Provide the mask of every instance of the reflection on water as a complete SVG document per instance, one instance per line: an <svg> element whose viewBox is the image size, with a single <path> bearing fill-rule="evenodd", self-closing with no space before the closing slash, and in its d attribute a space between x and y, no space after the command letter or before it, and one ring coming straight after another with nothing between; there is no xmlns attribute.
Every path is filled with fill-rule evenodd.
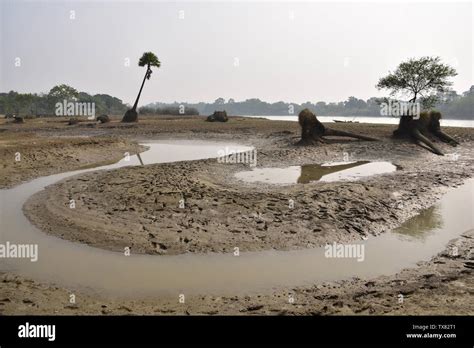
<svg viewBox="0 0 474 348"><path fill-rule="evenodd" d="M249 182L263 182L273 184L292 184L297 183L304 184L317 181L329 182L347 180L356 180L360 178L378 174L389 173L394 171L398 168L390 162L377 161L379 162L362 161L348 162L321 164L312 164L300 166L292 166L285 168L256 168L250 171L237 172L236 177L241 180Z"/></svg>
<svg viewBox="0 0 474 348"><path fill-rule="evenodd" d="M369 161L361 161L355 162L342 164L330 165L321 165L317 164L305 165L301 166L301 172L300 176L297 181L297 183L308 183L314 181L320 181L323 177L333 173L339 172L365 164L370 163Z"/></svg>
<svg viewBox="0 0 474 348"><path fill-rule="evenodd" d="M440 207L436 205L422 211L417 215L413 217L408 220L401 226L392 232L396 233L400 235L413 237L422 240L426 239L428 236L436 230L443 228L443 220L442 215L440 211Z"/></svg>
<svg viewBox="0 0 474 348"><path fill-rule="evenodd" d="M183 161L205 159L218 157L220 152L230 148L234 153L249 151L253 149L253 147L241 145L233 143L223 143L208 141L210 142L195 140L168 140L166 141L142 143L141 145L147 146L148 150L142 153L138 156L130 156L130 162L133 162L133 165L146 165L156 163L165 163Z"/></svg>

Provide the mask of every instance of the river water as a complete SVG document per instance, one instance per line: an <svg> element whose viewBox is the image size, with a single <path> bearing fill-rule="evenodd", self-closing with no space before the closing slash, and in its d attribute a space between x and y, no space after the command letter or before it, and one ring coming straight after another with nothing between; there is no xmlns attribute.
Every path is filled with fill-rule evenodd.
<svg viewBox="0 0 474 348"><path fill-rule="evenodd" d="M334 120L343 121L350 121L362 123L381 124L389 124L398 125L399 121L399 118L391 117L378 117L356 116L317 116L318 120L324 123L334 123ZM467 120L441 119L441 126L448 127L461 127L474 128L474 119ZM287 115L289 116L244 116L242 117L261 118L265 118L270 120L283 121L298 121L298 115L292 115L294 116Z"/></svg>

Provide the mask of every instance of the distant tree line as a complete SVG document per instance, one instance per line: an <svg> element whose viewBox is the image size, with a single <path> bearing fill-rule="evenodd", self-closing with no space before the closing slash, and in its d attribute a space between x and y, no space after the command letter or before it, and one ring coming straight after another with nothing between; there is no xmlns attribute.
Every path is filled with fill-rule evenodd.
<svg viewBox="0 0 474 348"><path fill-rule="evenodd" d="M212 103L181 103L177 102L171 103L153 103L139 108L139 114L147 115L209 115L218 110L226 110L229 115L279 115L283 116L296 115L302 110L306 108L321 116L381 116L381 111L380 103L382 99L373 97L365 100L351 96L346 101L328 103L321 101L315 103L307 102L302 104L283 102L268 103L255 98L238 102L231 98L227 102L222 98L218 98ZM78 102L94 102L96 114L122 114L129 108L121 100L106 94L89 95L85 92L79 92L68 85L59 85L54 87L46 94L24 94L11 91L7 93L0 93L0 114L12 113L22 115L55 115L55 104L64 100L74 100ZM474 85L469 90L461 94L451 91L437 94L438 100L435 108L442 113L444 118L472 119L474 107Z"/></svg>
<svg viewBox="0 0 474 348"><path fill-rule="evenodd" d="M139 114L144 115L200 115L197 109L193 107L187 107L179 105L173 105L157 107L148 105L149 106L139 107Z"/></svg>
<svg viewBox="0 0 474 348"><path fill-rule="evenodd" d="M94 103L96 115L105 114L123 114L129 107L119 99L106 94L101 94L91 95L85 92L79 92L74 88L65 84L61 84L53 87L48 93L30 94L32 93L20 93L13 91L6 93L0 93L0 114L10 114L26 116L54 116L57 103L63 103L64 101L82 103ZM138 113L146 115L197 115L200 113L194 108L186 108L170 105L171 106L155 107L149 106L140 108Z"/></svg>
<svg viewBox="0 0 474 348"><path fill-rule="evenodd" d="M328 103L321 101L314 103L308 101L302 104L285 102L281 101L273 103L269 103L255 98L237 102L232 98L227 101L222 98L218 98L212 103L185 103L187 102L162 103L158 102L146 105L146 109L159 109L184 107L186 114L198 113L202 115L210 115L216 110L226 110L229 115L260 115L265 116L272 115L281 116L296 115L302 110L306 108L321 116L381 116L381 108L380 103L386 99L372 97L367 100L359 99L352 96L345 101L336 103L332 102ZM454 91L439 93L437 96L439 102L434 106L447 118L470 119L474 117L473 113L474 107L474 85L470 89L460 95Z"/></svg>
<svg viewBox="0 0 474 348"><path fill-rule="evenodd" d="M72 87L63 84L54 87L47 93L34 94L28 93L24 94L13 91L6 93L0 93L0 114L13 114L27 116L51 116L55 115L56 107L56 103L61 103L65 100L69 102L88 103L94 103L96 115L105 114L120 114L127 110L127 106L119 99L106 94L101 94L91 95L85 92L79 92Z"/></svg>
<svg viewBox="0 0 474 348"><path fill-rule="evenodd" d="M445 93L440 96L441 102L437 104L435 108L443 114L447 118L470 119L474 119L474 86L471 86L470 90L467 91L460 95L453 91L451 92Z"/></svg>

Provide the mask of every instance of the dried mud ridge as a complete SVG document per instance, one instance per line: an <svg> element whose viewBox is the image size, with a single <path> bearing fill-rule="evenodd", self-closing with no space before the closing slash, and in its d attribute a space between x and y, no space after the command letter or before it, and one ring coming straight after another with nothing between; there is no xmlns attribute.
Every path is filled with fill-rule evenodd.
<svg viewBox="0 0 474 348"><path fill-rule="evenodd" d="M359 279L327 283L315 286L282 290L269 294L250 296L217 297L213 296L188 296L184 304L178 303L178 295L174 298L159 298L144 300L128 300L113 298L105 298L79 293L66 289L42 284L10 274L1 275L0 315L20 314L31 315L57 314L68 315L139 315L143 314L154 315L396 315L474 315L474 279L473 275L474 263L474 231L467 231L463 235L449 243L444 251L427 262L421 262L417 268L406 269L393 276L384 276L369 280ZM76 304L69 303L70 293L76 294ZM452 251L455 245L458 249L458 255L454 257ZM403 302L399 301L403 294ZM291 304L290 297L294 299Z"/></svg>

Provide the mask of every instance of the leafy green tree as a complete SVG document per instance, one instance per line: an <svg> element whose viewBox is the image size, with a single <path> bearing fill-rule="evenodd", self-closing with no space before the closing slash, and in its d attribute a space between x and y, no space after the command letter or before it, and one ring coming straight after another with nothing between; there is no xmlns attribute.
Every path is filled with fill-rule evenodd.
<svg viewBox="0 0 474 348"><path fill-rule="evenodd" d="M401 63L395 70L379 80L376 86L379 89L389 89L391 96L402 95L407 95L411 97L410 102L416 102L418 98L424 99L424 108L432 107L437 102L436 92L446 92L452 84L448 79L457 75L456 70L450 66L442 63L440 57L432 57L426 56L418 59L413 58Z"/></svg>
<svg viewBox="0 0 474 348"><path fill-rule="evenodd" d="M99 113L116 114L122 113L127 110L126 106L123 104L122 100L119 99L106 94L97 94L93 96L93 101L97 104L96 107Z"/></svg>
<svg viewBox="0 0 474 348"><path fill-rule="evenodd" d="M47 96L47 108L51 113L55 108L56 103L63 103L64 100L69 101L76 100L79 94L77 90L74 88L65 84L60 84L62 85L57 85L52 88L49 92Z"/></svg>
<svg viewBox="0 0 474 348"><path fill-rule="evenodd" d="M216 99L214 103L214 104L219 105L224 105L225 103L225 99L221 97L220 97Z"/></svg>
<svg viewBox="0 0 474 348"><path fill-rule="evenodd" d="M61 85L54 86L48 93L49 97L53 98L57 100L62 100L66 99L66 100L74 98L77 98L78 94L79 94L77 90L65 84L61 84Z"/></svg>
<svg viewBox="0 0 474 348"><path fill-rule="evenodd" d="M137 106L146 80L151 78L152 70L151 68L154 67L158 68L162 65L159 60L155 54L151 52L145 52L139 60L138 66L142 67L146 66L147 69L137 97L132 109L128 110L123 117L122 122L136 122L138 119Z"/></svg>
<svg viewBox="0 0 474 348"><path fill-rule="evenodd" d="M16 106L17 97L18 93L14 91L10 91L9 93L4 95L1 100L2 106L2 112L6 114L13 113L19 114L19 109L17 105Z"/></svg>

